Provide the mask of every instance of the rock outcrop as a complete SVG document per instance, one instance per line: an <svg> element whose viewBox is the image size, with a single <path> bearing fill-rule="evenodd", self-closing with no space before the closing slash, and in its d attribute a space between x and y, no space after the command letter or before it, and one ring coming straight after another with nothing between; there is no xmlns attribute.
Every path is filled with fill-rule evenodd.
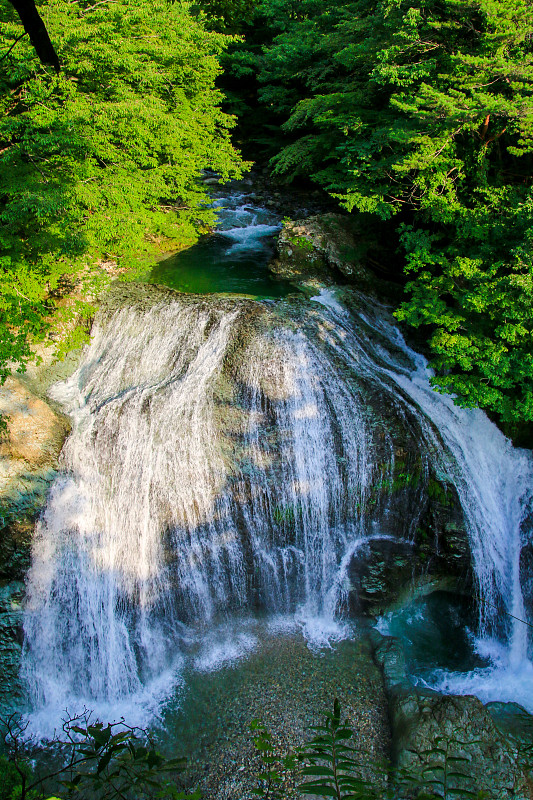
<svg viewBox="0 0 533 800"><path fill-rule="evenodd" d="M375 660L382 668L386 692L388 697L392 732L392 755L398 791L409 791L409 797L415 797L425 789L449 796L466 796L466 792L479 793L488 800L530 800L533 796L533 784L518 739L508 735L504 724L497 724L496 720L501 709L490 707L510 704L490 704L485 707L477 697L448 695L414 687L408 677L406 661L400 642L392 637L385 637L373 630L371 636L375 649Z"/></svg>
<svg viewBox="0 0 533 800"><path fill-rule="evenodd" d="M358 288L365 291L375 290L384 282L368 269L368 264L376 265L375 255L370 252L376 249L376 242L366 234L358 217L331 212L324 214L318 214L297 220L285 220L277 242L278 258L269 266L273 272L284 279L305 282L316 280L327 283L336 282L343 278L346 282L357 284Z"/></svg>
<svg viewBox="0 0 533 800"><path fill-rule="evenodd" d="M55 474L59 453L70 426L67 418L57 413L18 379L10 376L0 388L0 412L6 424L0 443L0 687L0 705L5 707L18 693L18 669L21 647L21 606L24 593L24 577L30 563L31 541L35 520L44 504L48 488Z"/></svg>

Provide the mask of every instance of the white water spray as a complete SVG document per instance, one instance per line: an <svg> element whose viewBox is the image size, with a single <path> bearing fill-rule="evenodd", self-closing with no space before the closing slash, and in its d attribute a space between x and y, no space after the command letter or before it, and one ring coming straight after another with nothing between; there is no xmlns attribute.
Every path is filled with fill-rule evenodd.
<svg viewBox="0 0 533 800"><path fill-rule="evenodd" d="M136 288L114 311L100 313L82 366L55 394L73 415L73 431L62 453L62 469L37 530L26 603L24 671L33 708L52 715L66 707L105 707L108 716L123 714L124 704L137 697L144 706L156 705L176 683L187 646L200 633L220 625L220 619L256 608L285 619L292 617L316 646L348 634L344 620L353 555L371 539L412 539L418 514L410 507L399 530L391 493L372 494L378 481L390 483L396 462L395 429L403 425L419 450L423 492L430 462L456 486L467 524L483 611L483 642L491 642L498 603L517 618L525 615L518 567L532 474L530 456L512 447L481 412L457 409L450 398L432 392L423 360L409 349L378 307L350 312L325 290L310 304L261 304L243 300L204 299ZM498 644L509 665L527 665L527 631L512 623L507 645ZM247 633L196 657L199 670L253 644L253 635Z"/></svg>

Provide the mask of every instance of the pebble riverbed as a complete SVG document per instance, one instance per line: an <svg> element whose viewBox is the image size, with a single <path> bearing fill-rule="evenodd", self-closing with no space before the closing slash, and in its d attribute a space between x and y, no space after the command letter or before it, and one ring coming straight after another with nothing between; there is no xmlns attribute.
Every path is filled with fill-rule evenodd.
<svg viewBox="0 0 533 800"><path fill-rule="evenodd" d="M254 747L250 724L253 719L259 719L271 733L275 753L282 757L312 737L310 726L323 723L325 712L332 710L335 696L340 700L342 716L354 730L353 744L361 752L361 762L368 765L364 777L382 781L376 766L387 758L390 748L390 733L381 674L373 662L369 643L364 635L334 644L331 648L315 651L309 649L300 633L266 637L256 650L236 662L209 672L191 672L187 677L179 709L168 712L164 721L166 745L175 753L187 756L189 764L186 785L200 790L205 800L247 800L258 785L257 775L264 768ZM294 795L295 774L282 769L284 798Z"/></svg>

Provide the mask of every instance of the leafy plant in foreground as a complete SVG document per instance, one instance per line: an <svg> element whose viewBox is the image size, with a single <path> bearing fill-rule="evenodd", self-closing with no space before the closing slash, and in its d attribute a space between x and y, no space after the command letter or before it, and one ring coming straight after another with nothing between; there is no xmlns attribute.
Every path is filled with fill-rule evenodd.
<svg viewBox="0 0 533 800"><path fill-rule="evenodd" d="M458 800L464 798L474 798L478 800L483 800L488 796L485 792L471 788L472 782L472 777L461 768L471 760L467 756L458 754L458 745L462 753L467 746L477 743L473 740L467 744L454 738L436 736L431 747L417 752L416 755L422 758L424 762L418 770L402 771L404 787L417 786L419 790L416 795L417 800Z"/></svg>
<svg viewBox="0 0 533 800"><path fill-rule="evenodd" d="M1 776L9 778L9 792L0 794L1 800L38 800L49 797L51 791L60 793L63 797L79 799L89 797L99 800L111 800L164 798L168 800L197 800L199 793L187 794L180 791L173 778L185 769L185 758L168 759L159 753L153 740L143 729L129 726L123 722L104 725L100 722L91 723L88 713L79 717L67 719L63 725L63 734L47 744L46 755L51 757L46 767L38 772L29 767L35 755L42 755L42 748L38 748L26 736L27 725L15 714L2 721L2 736L7 756L0 765Z"/></svg>
<svg viewBox="0 0 533 800"><path fill-rule="evenodd" d="M310 765L302 767L301 774L310 779L299 785L299 793L323 797L332 797L338 800L347 800L351 798L364 800L376 796L370 782L362 777L362 767L357 757L358 751L347 743L353 736L353 731L346 722L341 724L340 705L337 697L334 702L333 713L327 713L324 725L313 726L312 730L316 731L317 735L299 750Z"/></svg>
<svg viewBox="0 0 533 800"><path fill-rule="evenodd" d="M333 713L327 712L324 724L310 727L318 735L284 758L274 755L274 748L271 735L263 724L256 720L252 722L251 729L258 734L254 739L254 745L261 755L265 769L257 776L260 782L259 787L254 790L254 794L266 798L280 798L285 796L282 787L282 777L276 766L280 764L287 769L296 771L298 777L310 778L295 787L300 794L321 797L332 797L338 800L376 800L385 796L373 787L370 781L363 777L364 765L359 762L360 751L347 743L355 735L347 722L341 723L339 700L335 698ZM374 765L373 769L381 773L381 768Z"/></svg>
<svg viewBox="0 0 533 800"><path fill-rule="evenodd" d="M409 751L416 757L408 766L394 767L388 762L362 763L361 758L362 752L352 745L354 732L347 722L342 723L340 702L335 698L332 714L327 712L324 725L312 726L315 736L285 759L275 753L272 737L263 724L256 720L252 723L255 747L260 752L265 769L257 776L261 784L254 791L255 795L272 800L286 797L286 792L278 765L294 771L294 779L305 778L295 786L298 794L342 800L455 800L488 800L496 796L476 787L472 772L464 767L470 763L468 748L479 743L476 739L465 743L454 736L435 736L427 749ZM517 755L517 777L531 754L531 749Z"/></svg>

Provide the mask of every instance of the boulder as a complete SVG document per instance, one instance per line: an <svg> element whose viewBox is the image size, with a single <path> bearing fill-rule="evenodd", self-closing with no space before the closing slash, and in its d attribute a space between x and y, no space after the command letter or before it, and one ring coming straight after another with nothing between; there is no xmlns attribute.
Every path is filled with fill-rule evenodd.
<svg viewBox="0 0 533 800"><path fill-rule="evenodd" d="M408 676L406 662L399 639L383 636L374 629L370 634L374 647L375 660L382 670L389 706L392 734L393 779L397 786L398 797L415 797L431 790L444 797L475 796L479 793L488 800L530 800L533 796L533 784L516 739L508 735L504 724L498 725L494 722L500 710L490 707L509 704L491 704L484 706L478 698L471 696L444 695L413 686Z"/></svg>
<svg viewBox="0 0 533 800"><path fill-rule="evenodd" d="M57 413L18 379L10 376L0 388L0 412L7 425L0 443L0 529L2 533L0 548L0 578L21 579L27 567L29 540L35 517L43 506L48 488L54 476L59 454L70 426L67 418Z"/></svg>
<svg viewBox="0 0 533 800"><path fill-rule="evenodd" d="M527 800L532 797L533 786L526 771L518 759L516 747L495 725L490 713L477 697L469 696L446 696L416 692L395 692L391 699L391 710L393 721L393 751L396 766L405 772L402 780L408 783L418 776L421 786L442 788L449 797L454 789L485 793L484 797L496 800Z"/></svg>
<svg viewBox="0 0 533 800"><path fill-rule="evenodd" d="M287 279L307 282L310 279L318 279L322 282L339 281L339 272L348 283L356 283L360 289L372 290L383 281L368 269L367 265L375 260L369 256L370 249L375 247L375 240L369 237L361 217L331 213L317 214L298 220L285 220L278 239L278 259L271 264L271 269L278 275Z"/></svg>

